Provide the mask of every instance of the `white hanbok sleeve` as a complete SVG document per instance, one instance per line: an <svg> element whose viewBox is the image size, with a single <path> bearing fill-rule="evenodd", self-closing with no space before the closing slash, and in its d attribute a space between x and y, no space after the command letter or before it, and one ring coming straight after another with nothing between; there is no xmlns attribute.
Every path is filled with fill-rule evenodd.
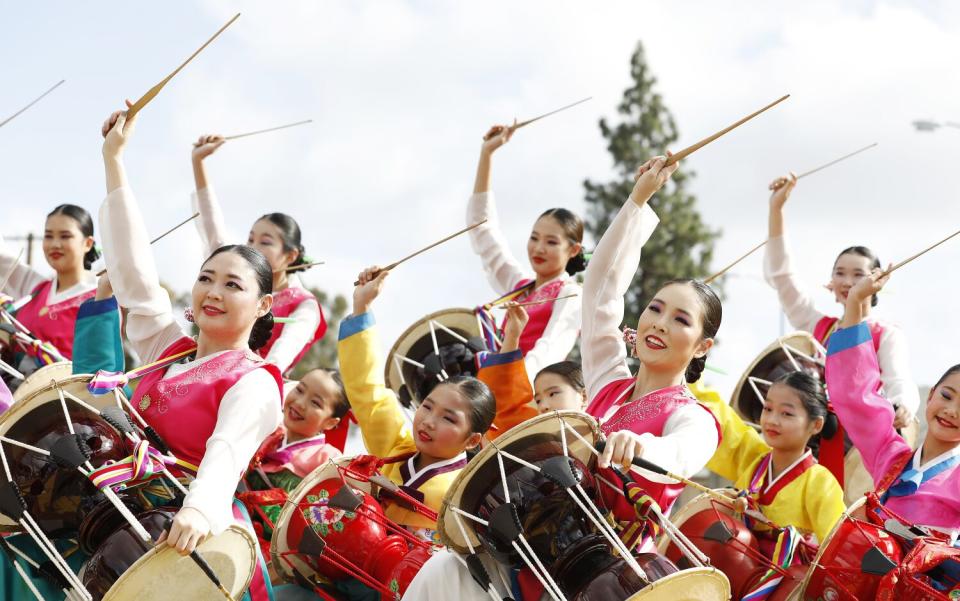
<svg viewBox="0 0 960 601"><path fill-rule="evenodd" d="M576 296L556 301L544 332L524 358L525 369L532 382L541 369L555 363L565 360L575 344L580 331L581 319L582 289L574 280L570 277L559 292L558 297L576 294Z"/></svg>
<svg viewBox="0 0 960 601"><path fill-rule="evenodd" d="M100 208L99 221L106 265L115 295L120 305L128 310L125 328L126 335L136 353L145 364L157 360L164 350L184 335L173 316L169 295L160 284L143 219L131 189L121 186L109 193Z"/></svg>
<svg viewBox="0 0 960 601"><path fill-rule="evenodd" d="M320 323L320 309L317 303L312 302L308 300L299 304L289 317L292 321L284 324L280 335L274 343L266 357L267 361L276 364L283 374L291 367L295 358L312 339Z"/></svg>
<svg viewBox="0 0 960 601"><path fill-rule="evenodd" d="M194 212L200 214L195 222L204 250L204 260L211 255L213 251L227 243L227 234L222 211L213 186L208 184L208 186L196 191L191 194L191 202Z"/></svg>
<svg viewBox="0 0 960 601"><path fill-rule="evenodd" d="M792 269L787 242L785 236L769 238L765 246L764 265L764 278L777 292L782 309L788 320L794 328L812 333L818 321L823 318L824 314L816 310L813 299L802 290Z"/></svg>
<svg viewBox="0 0 960 601"><path fill-rule="evenodd" d="M471 225L487 218L487 222L469 232L472 248L481 258L484 270L491 285L497 293L504 294L513 289L526 276L521 265L512 254L499 226L499 222L492 192L474 193L469 199L466 217L467 225Z"/></svg>
<svg viewBox="0 0 960 601"><path fill-rule="evenodd" d="M40 284L49 278L45 277L39 272L22 262L18 262L18 252L12 252L0 235L0 281L9 274L9 279L0 293L4 293L17 300L29 294Z"/></svg>
<svg viewBox="0 0 960 601"><path fill-rule="evenodd" d="M703 469L715 453L719 443L718 431L715 420L705 408L692 403L679 408L667 419L661 436L645 433L638 435L638 440L643 446L642 457L670 472L686 478L691 478ZM674 484L674 480L633 466L635 471L651 481Z"/></svg>
<svg viewBox="0 0 960 601"><path fill-rule="evenodd" d="M581 350L584 381L590 401L608 382L632 376L626 361L627 355L620 328L624 313L624 297L639 265L642 247L653 233L660 219L647 204L639 208L632 200L628 199L601 238L586 269L583 287L581 338Z"/></svg>
<svg viewBox="0 0 960 601"><path fill-rule="evenodd" d="M206 444L206 450L195 480L190 485L182 506L196 509L202 513L210 525L214 535L220 533L233 523L232 502L239 480L259 446L280 424L282 419L280 394L275 378L266 369L254 369L236 382L225 394L219 406L216 425Z"/></svg>
<svg viewBox="0 0 960 601"><path fill-rule="evenodd" d="M903 332L898 326L884 324L877 355L881 373L880 378L883 385L883 394L894 406L899 405L909 412L912 416L916 416L920 406L919 390L912 376L909 359L909 352L906 337Z"/></svg>

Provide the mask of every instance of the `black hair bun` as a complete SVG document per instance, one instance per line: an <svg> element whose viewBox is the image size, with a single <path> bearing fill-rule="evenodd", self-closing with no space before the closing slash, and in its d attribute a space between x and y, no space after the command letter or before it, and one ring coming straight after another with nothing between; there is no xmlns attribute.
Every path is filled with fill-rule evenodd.
<svg viewBox="0 0 960 601"><path fill-rule="evenodd" d="M585 270L587 266L587 261L583 248L573 257L569 259L566 265L565 270L568 274L572 276Z"/></svg>
<svg viewBox="0 0 960 601"><path fill-rule="evenodd" d="M272 312L268 312L264 315L256 320L248 340L248 344L251 350L256 351L266 345L272 336L274 324L274 317Z"/></svg>

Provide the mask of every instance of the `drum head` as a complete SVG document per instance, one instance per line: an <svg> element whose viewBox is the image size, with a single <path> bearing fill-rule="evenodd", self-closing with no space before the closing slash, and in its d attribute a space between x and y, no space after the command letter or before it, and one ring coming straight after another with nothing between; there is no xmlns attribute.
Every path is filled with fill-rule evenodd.
<svg viewBox="0 0 960 601"><path fill-rule="evenodd" d="M33 505L35 501L52 510L50 519L55 520L69 497L96 497L96 489L88 480L75 471L55 470L51 467L49 458L7 443L4 449L10 464L10 468L25 497L33 517L43 526L50 527L45 521L48 517ZM46 382L12 405L8 411L0 415L0 435L48 450L59 437L68 431L56 386L46 377ZM114 394L94 396L86 388L93 375L75 375L61 379L56 382L64 392L67 406L78 434L84 436L93 453L91 460L96 468L108 459L118 460L128 455L122 435L99 416L67 397L66 392L99 410L116 403ZM35 378L52 373L43 371L53 368L69 370L70 363L61 363L45 367L30 377ZM8 517L0 515L0 531L16 528L15 523ZM40 485L44 482L53 486L53 490Z"/></svg>
<svg viewBox="0 0 960 601"><path fill-rule="evenodd" d="M496 447L492 444L485 447L462 470L448 490L438 516L438 525L442 544L461 554L469 553L470 549L464 536L464 530L474 548L482 546L473 528L473 521L461 515L459 521L465 526L463 531L454 516L455 512L451 507L472 511L471 507L463 506L471 500L465 498L467 491L482 487L488 480L492 486L499 482L500 474L497 464L497 448L506 450L510 447L522 448L525 442L537 441L539 445L543 440L550 439L560 442L561 420L572 428L592 446L599 438L600 432L598 422L587 414L574 411L560 411L545 414L532 418L507 431L496 439ZM588 466L595 465L595 457L585 444L569 432L565 433L570 456Z"/></svg>
<svg viewBox="0 0 960 601"><path fill-rule="evenodd" d="M30 374L13 393L13 399L15 403L31 395L35 392L48 386L52 380L62 380L72 376L72 362L66 361L62 361L45 366Z"/></svg>
<svg viewBox="0 0 960 601"><path fill-rule="evenodd" d="M341 457L317 468L305 477L301 482L289 495L279 515L272 535L270 549L272 565L278 574L289 582L296 582L294 570L301 573L313 573L314 569L297 555L292 553L283 555L291 550L288 541L288 534L292 516L299 510L298 505L316 485L330 479L340 479L340 472L337 468L348 466L355 457ZM369 482L343 476L349 485L368 494L374 494L374 486Z"/></svg>
<svg viewBox="0 0 960 601"><path fill-rule="evenodd" d="M404 357L422 364L425 358L434 353L433 340L431 334L431 322L433 322L438 346L442 347L463 342L438 326L442 326L457 333L462 338L468 340L481 334L478 319L474 311L464 308L452 308L429 314L409 327L394 344L386 358L385 373L386 384L403 400L407 395L400 390L406 384L409 395L419 401L418 391L423 380L422 370L415 365L402 361Z"/></svg>
<svg viewBox="0 0 960 601"><path fill-rule="evenodd" d="M165 601L171 599L219 599L223 596L189 556L181 556L173 549L165 545L150 550L138 560L121 576L104 597L102 601ZM231 525L226 531L201 543L197 549L210 566L226 589L234 599L239 599L250 584L256 565L256 540L247 530L237 525Z"/></svg>
<svg viewBox="0 0 960 601"><path fill-rule="evenodd" d="M730 599L731 592L729 582L724 574L713 568L702 567L683 570L657 580L630 597L625 601L726 601Z"/></svg>
<svg viewBox="0 0 960 601"><path fill-rule="evenodd" d="M768 346L750 365L739 380L730 398L732 406L741 417L751 422L758 423L761 415L763 402L751 384L750 379L754 378L771 382L785 374L797 370L797 366L803 369L816 372L821 382L824 382L823 348L809 332L795 332L779 338ZM765 395L767 386L758 384L761 395Z"/></svg>
<svg viewBox="0 0 960 601"><path fill-rule="evenodd" d="M715 509L721 513L732 516L734 515L733 509L725 506L718 502L716 502L710 494L705 493L696 496L669 517L670 520L679 530L688 519L702 511ZM668 548L672 541L665 533L661 533L656 542L658 554L665 555ZM729 497L732 499L735 493L732 489L713 489L717 492Z"/></svg>

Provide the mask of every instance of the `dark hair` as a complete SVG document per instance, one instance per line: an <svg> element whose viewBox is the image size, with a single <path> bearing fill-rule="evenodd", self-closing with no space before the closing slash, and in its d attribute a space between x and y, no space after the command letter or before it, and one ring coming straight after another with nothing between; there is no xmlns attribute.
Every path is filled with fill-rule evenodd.
<svg viewBox="0 0 960 601"><path fill-rule="evenodd" d="M561 361L547 366L540 370L534 379L535 380L544 374L554 374L563 378L565 382L578 392L583 392L585 388L582 370L580 363L573 361Z"/></svg>
<svg viewBox="0 0 960 601"><path fill-rule="evenodd" d="M835 260L834 267L841 257L848 254L862 257L868 259L870 266L870 270L881 268L881 262L875 253L867 247L863 246L851 246L840 252ZM871 298L871 306L874 307L878 304L878 297L875 293Z"/></svg>
<svg viewBox="0 0 960 601"><path fill-rule="evenodd" d="M226 245L218 248L204 261L204 265L214 257L225 252L230 252L239 256L245 260L254 271L260 296L272 294L273 288L273 271L269 263L262 253L251 247L244 245ZM273 311L269 311L255 321L248 340L249 349L256 351L267 343L272 335L274 323Z"/></svg>
<svg viewBox="0 0 960 601"><path fill-rule="evenodd" d="M931 391L935 389L942 384L944 380L950 376L960 372L960 364L956 364L958 365L954 365L948 369L944 373L938 380L934 386Z"/></svg>
<svg viewBox="0 0 960 601"><path fill-rule="evenodd" d="M698 280L686 278L679 278L668 281L661 286L661 290L671 285L680 284L691 286L697 294L703 310L703 315L701 324L702 330L701 339L715 338L722 322L722 304L719 298L710 286ZM706 360L706 354L701 358L692 358L686 369L685 379L689 384L699 380L705 368Z"/></svg>
<svg viewBox="0 0 960 601"><path fill-rule="evenodd" d="M77 222L79 230L84 237L94 237L94 223L89 213L84 208L71 204L61 204L53 209L47 216L47 218L57 215L64 215L71 218ZM84 270L90 270L93 264L100 256L100 252L95 244L84 254L83 261Z"/></svg>
<svg viewBox="0 0 960 601"><path fill-rule="evenodd" d="M820 433L810 439L809 446L815 450L819 447L820 438L831 439L838 433L839 423L836 414L829 410L827 396L823 383L818 376L808 370L788 372L774 380L773 384L783 384L796 392L811 422L819 418L824 418L824 424Z"/></svg>
<svg viewBox="0 0 960 601"><path fill-rule="evenodd" d="M471 376L455 375L437 384L434 388L445 385L455 387L459 393L470 405L469 419L471 432L484 434L488 431L496 415L496 401L493 394L485 383L478 379Z"/></svg>
<svg viewBox="0 0 960 601"><path fill-rule="evenodd" d="M334 398L332 417L339 418L343 418L351 408L346 392L340 371L335 369L321 368L316 369L330 376L337 386L336 398Z"/></svg>
<svg viewBox="0 0 960 601"><path fill-rule="evenodd" d="M291 267L306 263L305 256L305 250L301 242L301 230L296 220L287 214L275 212L262 215L258 220L267 220L277 227L280 231L283 250L287 252L295 250L298 254L296 259L290 265Z"/></svg>
<svg viewBox="0 0 960 601"><path fill-rule="evenodd" d="M555 219L564 231L564 235L571 244L580 244L581 248L578 254L568 260L565 269L570 276L574 275L585 270L586 266L586 260L582 246L584 226L583 221L578 215L564 208L553 208L547 210L540 215L538 219L549 216Z"/></svg>

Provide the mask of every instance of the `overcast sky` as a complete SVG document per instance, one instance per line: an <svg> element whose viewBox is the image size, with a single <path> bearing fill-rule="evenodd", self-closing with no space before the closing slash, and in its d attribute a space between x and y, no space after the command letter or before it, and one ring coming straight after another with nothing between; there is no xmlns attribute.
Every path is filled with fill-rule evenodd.
<svg viewBox="0 0 960 601"><path fill-rule="evenodd" d="M553 205L584 211L582 180L611 178L611 162L596 122L613 111L629 81L628 60L637 40L643 41L660 89L680 128L682 147L788 92L792 99L685 161L698 174L692 185L705 220L724 230L716 251L718 267L766 237L767 182L789 169L801 171L876 140L879 148L801 182L787 210L796 266L825 311L840 312L823 285L838 250L854 243L873 247L884 261L902 259L960 226L956 162L960 156L960 129L917 134L909 123L918 118L960 121L960 4L944 1L672 2L331 2L233 2L208 0L187 3L67 2L0 2L0 118L11 113L63 77L67 83L0 131L0 233L10 236L42 231L44 214L57 204L70 201L95 212L104 195L99 130L102 119L126 97L137 99L236 12L244 15L145 108L127 158L130 178L152 231L160 232L190 214L190 142L202 133L237 133L312 117L313 125L227 144L208 163L231 229L240 241L256 217L268 211L286 211L300 220L309 256L328 262L304 276L307 284L348 295L355 275L366 264L385 263L462 226L481 136L490 124L534 115L590 94L594 100L522 131L495 158L494 185L507 236L525 263L525 239L537 214ZM956 306L960 239L896 274L877 311L906 329L918 384L930 384L960 356L953 343L960 321ZM476 305L495 298L465 238L398 268L376 309L386 345L418 318L440 308ZM731 375L708 374L711 382L728 392L746 363L780 332L779 310L774 293L762 281L760 255L743 262L728 281L720 344L710 362ZM179 290L189 289L202 258L195 230L185 228L156 246L161 278Z"/></svg>

